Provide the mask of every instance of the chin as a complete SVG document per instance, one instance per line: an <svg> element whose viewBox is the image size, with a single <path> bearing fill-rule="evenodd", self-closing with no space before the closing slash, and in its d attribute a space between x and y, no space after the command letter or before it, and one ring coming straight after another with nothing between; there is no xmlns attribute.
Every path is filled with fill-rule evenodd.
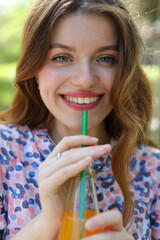
<svg viewBox="0 0 160 240"><path fill-rule="evenodd" d="M69 128L75 131L80 132L81 132L82 128L82 127L81 123L79 126L79 124L77 125L73 124L75 125L70 126L72 125L67 126L69 127Z"/></svg>

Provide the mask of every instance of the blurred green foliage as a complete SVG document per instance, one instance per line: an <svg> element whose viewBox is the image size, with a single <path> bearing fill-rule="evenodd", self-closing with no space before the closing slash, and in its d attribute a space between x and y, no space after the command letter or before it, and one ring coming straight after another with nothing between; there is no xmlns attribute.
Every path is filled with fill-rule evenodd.
<svg viewBox="0 0 160 240"><path fill-rule="evenodd" d="M14 95L15 91L14 83L13 83L15 72L15 67L18 60L18 58L20 50L20 45L21 41L24 22L25 22L25 18L30 7L34 0L29 0L25 1L19 0L15 0L14 4L0 4L0 60L0 111L1 111L8 108L9 107Z"/></svg>
<svg viewBox="0 0 160 240"><path fill-rule="evenodd" d="M7 109L10 105L13 98L13 96L15 92L14 81L15 69L16 63L6 63L4 64L0 64L0 111Z"/></svg>
<svg viewBox="0 0 160 240"><path fill-rule="evenodd" d="M160 1L158 0L144 0L146 1L142 0L144 1L140 1L140 7L143 13L144 13L144 17L147 13L148 15L148 16L152 22L155 22L160 16Z"/></svg>
<svg viewBox="0 0 160 240"><path fill-rule="evenodd" d="M0 43L0 63L3 62L12 62L17 61L20 49L20 44L22 35L22 31L24 23L24 20L30 6L33 1L33 0L22 1L18 0L14 4L10 6L6 5L0 5L0 36L1 34Z"/></svg>

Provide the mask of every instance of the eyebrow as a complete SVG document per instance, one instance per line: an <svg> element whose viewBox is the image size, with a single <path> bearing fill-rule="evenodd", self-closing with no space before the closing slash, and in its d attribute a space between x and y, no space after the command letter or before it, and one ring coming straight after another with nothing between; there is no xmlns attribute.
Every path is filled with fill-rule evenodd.
<svg viewBox="0 0 160 240"><path fill-rule="evenodd" d="M109 45L107 46L106 46L98 48L97 52L102 52L106 50L113 50L118 52L119 50L119 49L118 45Z"/></svg>
<svg viewBox="0 0 160 240"><path fill-rule="evenodd" d="M51 43L49 46L49 50L56 48L60 48L65 49L71 51L75 51L75 48L64 44L58 43ZM118 45L106 45L108 46L104 46L97 49L97 52L102 52L108 50L113 50L118 52L119 50L119 49Z"/></svg>
<svg viewBox="0 0 160 240"><path fill-rule="evenodd" d="M49 46L49 50L56 48L60 48L69 50L70 51L75 51L75 48L71 47L70 46L59 43L51 43Z"/></svg>

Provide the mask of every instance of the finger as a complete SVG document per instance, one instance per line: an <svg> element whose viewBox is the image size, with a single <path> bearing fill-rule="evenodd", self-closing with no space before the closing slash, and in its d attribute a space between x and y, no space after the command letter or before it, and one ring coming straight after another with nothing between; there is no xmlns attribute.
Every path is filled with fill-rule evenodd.
<svg viewBox="0 0 160 240"><path fill-rule="evenodd" d="M50 158L50 163L48 160L47 165L45 162L40 165L39 170L39 177L41 178L48 177L52 174L53 174L60 169L72 164L73 164L83 159L88 156L91 156L93 160L109 152L111 149L110 145L106 144L107 145L99 145L92 147L83 148L76 149L72 149L68 151L64 152L60 159Z"/></svg>
<svg viewBox="0 0 160 240"><path fill-rule="evenodd" d="M57 157L50 156L48 157L48 161L43 162L43 163L46 167L47 165L49 166L54 163L52 162L68 164L68 162L77 161L87 156L92 155L95 159L102 155L110 152L111 150L111 146L108 144L104 144L106 145L98 145L90 147L77 148L71 149L62 153L60 158L58 160Z"/></svg>
<svg viewBox="0 0 160 240"><path fill-rule="evenodd" d="M76 175L80 172L84 170L93 160L91 156L89 156L85 158L76 163L72 164L61 169L55 172L56 173L51 175L47 178L41 180L43 181L40 181L40 188L47 192L49 191L53 193L56 193L60 186L72 177ZM44 185L44 189L43 187Z"/></svg>
<svg viewBox="0 0 160 240"><path fill-rule="evenodd" d="M74 136L67 136L62 139L57 145L54 149L51 154L53 154L50 156L55 156L59 153L57 152L61 152L61 153L68 150L72 148L78 147L82 145L88 145L86 146L92 145L96 145L98 141L98 138L82 135L78 135Z"/></svg>
<svg viewBox="0 0 160 240"><path fill-rule="evenodd" d="M92 235L91 237L87 237L80 239L83 240L108 240L106 238L106 234L104 233L100 233L102 234L98 234ZM110 240L111 240L111 239L110 238ZM119 238L119 240L120 240L120 239Z"/></svg>
<svg viewBox="0 0 160 240"><path fill-rule="evenodd" d="M122 214L117 210L110 210L97 215L89 219L86 223L86 228L91 231L96 230L101 228L105 228L110 227L112 230L117 231L121 231L123 227L123 223Z"/></svg>
<svg viewBox="0 0 160 240"><path fill-rule="evenodd" d="M98 234L93 235L90 237L84 238L80 240L83 240L109 240L113 239L116 240L134 240L133 236L128 233L127 232L124 228L120 231L111 231L105 232Z"/></svg>

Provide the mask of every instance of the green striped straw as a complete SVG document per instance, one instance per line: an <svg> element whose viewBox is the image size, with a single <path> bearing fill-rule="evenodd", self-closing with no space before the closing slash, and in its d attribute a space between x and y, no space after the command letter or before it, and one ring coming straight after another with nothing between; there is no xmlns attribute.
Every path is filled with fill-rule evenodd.
<svg viewBox="0 0 160 240"><path fill-rule="evenodd" d="M79 216L80 220L83 220L85 217L85 182L86 174L85 170L83 170L80 175L80 207ZM83 110L82 115L82 135L87 135L87 120L88 114L87 110ZM84 225L80 227L80 237L84 237ZM83 147L85 147L85 145L80 146Z"/></svg>

